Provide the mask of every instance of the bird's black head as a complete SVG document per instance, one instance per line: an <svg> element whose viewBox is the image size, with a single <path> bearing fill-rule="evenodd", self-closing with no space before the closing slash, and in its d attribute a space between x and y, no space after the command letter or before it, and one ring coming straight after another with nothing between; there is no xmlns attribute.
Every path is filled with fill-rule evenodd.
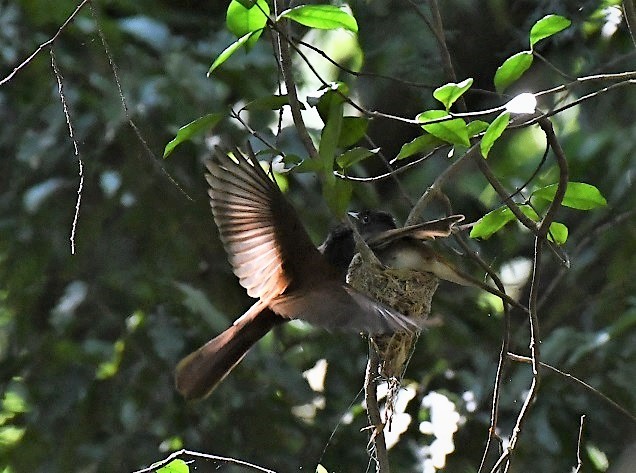
<svg viewBox="0 0 636 473"><path fill-rule="evenodd" d="M359 212L353 212L349 213L362 237L366 239L379 233L387 230L394 229L397 227L396 223L392 215L384 211L370 210L364 210Z"/></svg>
<svg viewBox="0 0 636 473"><path fill-rule="evenodd" d="M352 229L346 225L342 224L332 229L328 234L326 239L319 249L323 254L326 260L340 273L346 273L355 251L355 243Z"/></svg>

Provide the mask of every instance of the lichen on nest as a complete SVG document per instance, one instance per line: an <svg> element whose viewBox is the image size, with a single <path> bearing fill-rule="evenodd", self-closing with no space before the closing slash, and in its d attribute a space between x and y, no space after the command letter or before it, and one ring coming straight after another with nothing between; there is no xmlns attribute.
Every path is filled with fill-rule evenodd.
<svg viewBox="0 0 636 473"><path fill-rule="evenodd" d="M440 280L430 273L411 270L386 268L376 263L366 261L358 253L351 262L347 276L347 281L351 286L372 298L398 311L407 317L414 318L419 326L423 326L431 311L431 302ZM378 374L387 379L401 379L412 352L412 348L419 334L402 331L396 333L371 337L381 360Z"/></svg>

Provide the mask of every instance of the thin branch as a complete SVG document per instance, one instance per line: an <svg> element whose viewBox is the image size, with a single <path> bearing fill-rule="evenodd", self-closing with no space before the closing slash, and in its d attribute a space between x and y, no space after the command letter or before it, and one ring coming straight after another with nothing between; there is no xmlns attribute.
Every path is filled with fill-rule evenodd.
<svg viewBox="0 0 636 473"><path fill-rule="evenodd" d="M636 6L633 0L623 0L623 9L624 15L632 41L636 47Z"/></svg>
<svg viewBox="0 0 636 473"><path fill-rule="evenodd" d="M356 182L370 182L383 180L402 173L428 159L432 157L439 150L447 146L446 144L442 146L438 147L425 155L398 168L390 171L386 173L370 177L359 177L347 175L337 172L333 172L340 178Z"/></svg>
<svg viewBox="0 0 636 473"><path fill-rule="evenodd" d="M320 55L320 56L339 69L344 72L355 77L367 77L388 80L411 87L429 89L435 89L437 85L426 84L418 82L406 80L401 78L378 73L357 71L348 68L336 61L319 48L298 38L292 37L293 41L297 44L308 48Z"/></svg>
<svg viewBox="0 0 636 473"><path fill-rule="evenodd" d="M100 25L98 16L94 6L90 2L89 7L95 23L98 35L100 39L112 71L126 119L143 147L153 166L159 169L166 177L178 190L182 194L190 201L194 200L172 176L162 164L150 147L132 118L125 94L124 95L118 71L118 67L114 60L114 58L102 29Z"/></svg>
<svg viewBox="0 0 636 473"><path fill-rule="evenodd" d="M43 43L29 56L14 68L12 72L0 81L0 87L9 81L22 69L32 61L34 57L38 55L43 49L51 45L55 42L62 32L86 4L90 2L90 0L83 0L75 9L69 17L65 21L51 38Z"/></svg>
<svg viewBox="0 0 636 473"><path fill-rule="evenodd" d="M288 29L288 21L283 19L276 23L272 22L272 30L274 33L278 59L280 66L280 70L285 84L291 110L293 121L297 132L302 143L310 157L314 159L318 159L318 152L308 132L302 116L300 103L298 98L296 86L293 76L293 66L289 47L291 43L287 34L283 29ZM283 9L282 0L277 0L276 5L277 11Z"/></svg>
<svg viewBox="0 0 636 473"><path fill-rule="evenodd" d="M171 454L165 459L155 463L148 467L136 471L133 473L147 473L154 472L178 458L185 455L197 458L237 465L255 470L264 473L277 473L277 472L254 464L234 458L208 454L198 452L184 449L181 449Z"/></svg>
<svg viewBox="0 0 636 473"><path fill-rule="evenodd" d="M555 72L564 78L571 81L576 79L562 71L535 50L532 51L533 56L537 57L540 60Z"/></svg>
<svg viewBox="0 0 636 473"><path fill-rule="evenodd" d="M551 371L565 378L589 391L627 417L636 424L636 415L622 406L617 402L613 400L603 393L579 378L569 373L563 371L547 363L541 362L540 367ZM524 363L532 363L532 359L528 357L508 352L507 357L512 361Z"/></svg>
<svg viewBox="0 0 636 473"><path fill-rule="evenodd" d="M407 219L405 225L409 225L417 223L421 217L425 208L441 189L445 183L459 171L475 154L479 155L479 145L477 144L468 149L465 154L458 158L441 173L438 176L432 184L427 189L415 205L411 210Z"/></svg>
<svg viewBox="0 0 636 473"><path fill-rule="evenodd" d="M512 452L515 448L524 424L527 418L527 414L538 393L540 381L539 369L540 357L540 343L539 324L536 305L539 282L539 270L541 262L543 238L537 236L535 239L535 248L533 262L532 278L529 302L530 343L530 347L532 366L532 381L525 399L517 417L510 440L510 444L508 448L508 452Z"/></svg>
<svg viewBox="0 0 636 473"><path fill-rule="evenodd" d="M555 194L547 211L539 226L537 236L543 238L548 234L550 225L554 220L556 216L556 212L560 209L567 187L569 175L567 159L563 150L557 138L550 120L543 119L538 123L546 135L548 142L554 153L559 169L559 180Z"/></svg>
<svg viewBox="0 0 636 473"><path fill-rule="evenodd" d="M75 137L73 128L63 87L62 77L57 64L53 48L49 49L52 68L58 84L58 94L60 98L70 138L73 144L74 152L78 162L78 168L79 182L77 192L77 196L74 215L71 228L71 233L69 238L71 246L71 254L75 255L76 239L76 234L77 226L81 204L84 180L83 163L79 150L79 146Z"/></svg>
<svg viewBox="0 0 636 473"><path fill-rule="evenodd" d="M480 153L476 152L472 156L484 176L499 196L503 203L507 205L518 220L527 228L532 232L536 234L537 230L537 224L525 215L520 209L517 204L513 201L508 192L494 174L485 160Z"/></svg>
<svg viewBox="0 0 636 473"><path fill-rule="evenodd" d="M580 473L582 465L581 454L581 445L582 437L584 422L586 415L581 415L580 419L580 423L577 441L577 449L576 453L577 461L577 465L572 471L572 473Z"/></svg>
<svg viewBox="0 0 636 473"><path fill-rule="evenodd" d="M376 473L389 473L390 469L384 433L384 424L381 417L377 396L377 377L378 371L381 361L372 340L369 340L368 361L365 376L365 399L367 407L367 412L371 429L371 435L370 442L373 446L374 458L376 462Z"/></svg>

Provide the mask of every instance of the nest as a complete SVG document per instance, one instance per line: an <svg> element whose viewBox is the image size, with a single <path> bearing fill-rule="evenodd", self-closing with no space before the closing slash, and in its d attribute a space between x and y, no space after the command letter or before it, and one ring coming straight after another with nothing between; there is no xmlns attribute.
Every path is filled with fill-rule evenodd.
<svg viewBox="0 0 636 473"><path fill-rule="evenodd" d="M358 253L351 262L347 276L347 281L351 286L372 298L398 311L409 318L413 318L419 326L424 326L431 310L431 302L440 280L431 273L422 272L411 270L386 268L364 260ZM400 331L392 334L373 336L371 339L381 360L378 373L382 377L387 379L390 385L401 380L413 350L418 334L410 332Z"/></svg>

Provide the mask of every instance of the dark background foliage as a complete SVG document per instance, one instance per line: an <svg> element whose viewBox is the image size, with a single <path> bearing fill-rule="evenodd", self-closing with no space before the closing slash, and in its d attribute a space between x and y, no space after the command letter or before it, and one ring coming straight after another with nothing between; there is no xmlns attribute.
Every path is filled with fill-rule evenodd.
<svg viewBox="0 0 636 473"><path fill-rule="evenodd" d="M274 92L278 75L268 39L248 54L237 54L210 79L205 74L212 60L233 38L224 28L225 2L114 1L94 3L98 24L86 7L53 45L84 166L84 183L76 237L76 255L71 254L69 240L80 178L47 49L0 89L0 384L4 396L0 418L0 466L11 472L58 471L134 471L182 448L239 458L281 471L313 470L320 461L332 471L364 471L367 465L365 415L359 405L367 343L356 335L332 334L298 325L282 327L262 341L208 400L188 405L174 390L171 374L178 359L224 328L251 303L229 268L209 211L201 164L215 142L241 144L248 135L236 122L223 121L207 139L184 144L166 161L152 158L129 125L96 24L101 28L117 66L130 116L157 157L179 127L200 116ZM589 213L563 209L559 219L569 225L572 266L549 292L550 283L564 270L548 256L542 271L542 347L544 360L585 380L632 412L636 411L636 270L636 226L633 216L615 220L636 205L633 191L636 93L626 86L556 116L554 125L571 164L571 180L595 184L608 199L609 207ZM476 471L487 435L491 397L502 327L477 290L442 284L434 301L434 315L444 322L422 335L406 377L419 382L416 400L408 405L414 422L390 455L397 471L416 471L415 447L432 439L417 432L417 423L428 415L418 402L430 390L446 394L466 420L455 435L455 453L448 457L446 471ZM623 22L616 33L604 38L602 8L614 2L493 1L461 0L442 3L447 39L459 78L475 77L475 87L491 90L494 71L506 57L527 47L527 32L536 20L551 12L571 18L573 27L542 45L538 51L571 77L634 69L634 48ZM600 469L593 452L600 451L613 463L634 437L634 422L594 395L562 377L547 373L513 461L513 471L567 471L575 465L579 417L586 414L582 451L586 472ZM363 70L435 85L446 83L433 36L406 1L355 1L350 4L360 26L359 40L365 55ZM75 7L75 0L0 2L0 72L3 77L57 30ZM430 88L415 88L376 78L355 79L344 75L367 108L410 117L433 106ZM542 155L543 143L532 130L508 134L493 150L491 165L509 188L522 184ZM476 169L468 169L446 189L456 210L473 222L500 204ZM332 221L314 177L290 177L288 193L315 241L321 241ZM497 265L517 256L531 256L532 238L515 226L487 241L473 243L485 259ZM513 365L506 375L501 410L502 436L510 431L531 377L527 365ZM379 205L404 217L409 210L391 183L355 186L353 206ZM301 374L323 357L328 363L323 405L308 422L292 412L292 407L312 403L316 396ZM388 157L418 133L413 127L376 119L369 132ZM401 176L412 196L418 197L447 163L443 156ZM537 91L567 81L551 68L538 62L510 94L523 90ZM514 351L527 354L527 327L521 317L514 320ZM470 93L466 105L471 111L502 103L500 97ZM249 114L250 125L262 131L277 118L273 111ZM542 184L552 184L558 175L549 162L536 179ZM281 145L301 149L292 130L284 131ZM575 88L574 97L603 87L595 83ZM214 471L216 463L197 460L198 471ZM371 163L357 171L374 175L383 168ZM469 410L463 393L473 393L476 405Z"/></svg>

